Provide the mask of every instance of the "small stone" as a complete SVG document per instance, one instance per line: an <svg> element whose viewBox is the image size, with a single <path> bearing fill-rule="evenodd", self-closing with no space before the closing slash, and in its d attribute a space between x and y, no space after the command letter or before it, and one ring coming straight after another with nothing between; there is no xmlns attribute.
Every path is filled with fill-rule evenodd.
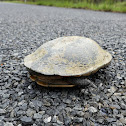
<svg viewBox="0 0 126 126"><path fill-rule="evenodd" d="M24 117L20 117L22 118L20 119L22 123L26 125L31 124L32 124L33 121L31 117L23 116Z"/></svg>
<svg viewBox="0 0 126 126"><path fill-rule="evenodd" d="M14 126L13 123L7 122L3 125L6 126Z"/></svg>
<svg viewBox="0 0 126 126"><path fill-rule="evenodd" d="M19 105L17 106L20 106L24 104L25 102L25 100L23 100L17 104Z"/></svg>
<svg viewBox="0 0 126 126"><path fill-rule="evenodd" d="M23 126L20 124L16 125L19 126Z"/></svg>
<svg viewBox="0 0 126 126"><path fill-rule="evenodd" d="M121 93L114 93L113 95L117 96L121 96Z"/></svg>
<svg viewBox="0 0 126 126"><path fill-rule="evenodd" d="M48 107L51 106L50 102L47 102L47 101L43 104Z"/></svg>
<svg viewBox="0 0 126 126"><path fill-rule="evenodd" d="M117 126L117 125L113 123L112 126Z"/></svg>
<svg viewBox="0 0 126 126"><path fill-rule="evenodd" d="M71 100L67 99L65 99L67 100L63 99L63 102L69 104L71 103Z"/></svg>
<svg viewBox="0 0 126 126"><path fill-rule="evenodd" d="M10 114L10 118L11 116L12 118L16 115L14 110L12 110Z"/></svg>
<svg viewBox="0 0 126 126"><path fill-rule="evenodd" d="M19 116L24 115L26 112L22 110L20 110L16 112L16 115Z"/></svg>
<svg viewBox="0 0 126 126"><path fill-rule="evenodd" d="M97 111L97 109L92 106L88 108L89 112L94 113L98 112Z"/></svg>
<svg viewBox="0 0 126 126"><path fill-rule="evenodd" d="M81 106L76 106L72 109L77 110L82 110Z"/></svg>
<svg viewBox="0 0 126 126"><path fill-rule="evenodd" d="M34 93L30 95L30 99L34 99L36 96L36 94Z"/></svg>
<svg viewBox="0 0 126 126"><path fill-rule="evenodd" d="M61 122L63 122L63 115L61 114L58 115L58 120ZM65 117L65 112L64 115Z"/></svg>
<svg viewBox="0 0 126 126"><path fill-rule="evenodd" d="M35 113L33 117L35 119L41 119L42 117L42 115L38 113Z"/></svg>
<svg viewBox="0 0 126 126"><path fill-rule="evenodd" d="M117 90L116 89L114 86L111 86L109 90L108 88L108 92L113 93Z"/></svg>
<svg viewBox="0 0 126 126"><path fill-rule="evenodd" d="M73 110L69 107L66 107L65 109L67 113L72 111Z"/></svg>
<svg viewBox="0 0 126 126"><path fill-rule="evenodd" d="M58 118L56 115L54 115L52 120L53 122L57 122Z"/></svg>
<svg viewBox="0 0 126 126"><path fill-rule="evenodd" d="M17 81L17 82L22 80L18 77L12 77L12 79Z"/></svg>
<svg viewBox="0 0 126 126"><path fill-rule="evenodd" d="M32 89L32 86L30 85L29 84L28 89Z"/></svg>
<svg viewBox="0 0 126 126"><path fill-rule="evenodd" d="M118 110L117 109L113 109L113 114L116 115L118 114Z"/></svg>
<svg viewBox="0 0 126 126"><path fill-rule="evenodd" d="M57 120L57 124L62 125L64 123L59 120Z"/></svg>
<svg viewBox="0 0 126 126"><path fill-rule="evenodd" d="M20 83L16 82L12 85L16 86Z"/></svg>
<svg viewBox="0 0 126 126"><path fill-rule="evenodd" d="M18 53L13 53L13 56L18 56L20 54Z"/></svg>
<svg viewBox="0 0 126 126"><path fill-rule="evenodd" d="M36 111L32 109L28 109L26 112L27 116L31 117L32 115L33 117L34 113L36 113Z"/></svg>
<svg viewBox="0 0 126 126"><path fill-rule="evenodd" d="M116 122L116 119L114 118L107 118L107 122Z"/></svg>
<svg viewBox="0 0 126 126"><path fill-rule="evenodd" d="M22 95L23 94L23 90L22 92L18 92L18 96Z"/></svg>
<svg viewBox="0 0 126 126"><path fill-rule="evenodd" d="M83 118L74 117L73 120L73 122L77 123L81 123L83 120Z"/></svg>
<svg viewBox="0 0 126 126"><path fill-rule="evenodd" d="M22 104L24 105L19 106L20 109L25 111L26 109L27 111L27 103Z"/></svg>
<svg viewBox="0 0 126 126"><path fill-rule="evenodd" d="M4 126L4 122L0 120L0 126Z"/></svg>
<svg viewBox="0 0 126 126"><path fill-rule="evenodd" d="M102 123L103 123L104 119L103 118L99 118L98 120L97 118L97 122Z"/></svg>
<svg viewBox="0 0 126 126"><path fill-rule="evenodd" d="M124 124L126 124L126 118L120 118L120 122Z"/></svg>
<svg viewBox="0 0 126 126"><path fill-rule="evenodd" d="M4 119L4 116L0 116L0 121Z"/></svg>
<svg viewBox="0 0 126 126"><path fill-rule="evenodd" d="M124 110L126 110L126 105L123 103L121 103L121 108Z"/></svg>
<svg viewBox="0 0 126 126"><path fill-rule="evenodd" d="M34 122L33 126L37 126Z"/></svg>
<svg viewBox="0 0 126 126"><path fill-rule="evenodd" d="M6 113L7 112L3 109L0 109L0 115L2 115Z"/></svg>
<svg viewBox="0 0 126 126"><path fill-rule="evenodd" d="M122 114L118 114L117 113L116 118L120 119L118 118L123 118L123 115Z"/></svg>
<svg viewBox="0 0 126 126"><path fill-rule="evenodd" d="M0 65L2 62L2 55L0 55Z"/></svg>
<svg viewBox="0 0 126 126"><path fill-rule="evenodd" d="M45 111L39 111L39 114L44 115L45 113Z"/></svg>
<svg viewBox="0 0 126 126"><path fill-rule="evenodd" d="M76 111L76 115L80 117L84 116L84 112L82 111Z"/></svg>
<svg viewBox="0 0 126 126"><path fill-rule="evenodd" d="M70 117L66 117L64 119L65 121L65 125L70 125L71 121L71 118Z"/></svg>
<svg viewBox="0 0 126 126"><path fill-rule="evenodd" d="M31 108L35 108L35 106L33 102L30 102L29 105Z"/></svg>
<svg viewBox="0 0 126 126"><path fill-rule="evenodd" d="M84 117L84 118L89 119L90 117L90 116L89 112L85 112Z"/></svg>
<svg viewBox="0 0 126 126"><path fill-rule="evenodd" d="M18 74L20 72L17 70L13 70L12 73L14 74Z"/></svg>
<svg viewBox="0 0 126 126"><path fill-rule="evenodd" d="M122 111L122 114L125 118L126 116L126 111Z"/></svg>
<svg viewBox="0 0 126 126"><path fill-rule="evenodd" d="M49 123L51 120L51 116L48 117L43 120L45 123Z"/></svg>
<svg viewBox="0 0 126 126"><path fill-rule="evenodd" d="M120 109L120 106L116 104L112 105L114 104L110 105L110 108L113 109Z"/></svg>

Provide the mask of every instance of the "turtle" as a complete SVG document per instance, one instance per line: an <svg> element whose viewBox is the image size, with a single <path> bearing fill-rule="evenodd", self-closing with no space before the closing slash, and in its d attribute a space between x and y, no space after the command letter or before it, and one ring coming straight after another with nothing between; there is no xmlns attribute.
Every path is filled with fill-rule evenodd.
<svg viewBox="0 0 126 126"><path fill-rule="evenodd" d="M79 85L86 85L91 83L92 84L91 80L87 79L86 76L96 73L99 69L104 67L111 63L112 57L110 53L100 47L98 43L91 39L86 37L80 36L63 36L65 37L60 37L42 44L37 50L24 58L24 64L28 70L30 75L31 80L35 81L38 84L45 87L73 87ZM86 78L82 78L84 75L85 77Z"/></svg>

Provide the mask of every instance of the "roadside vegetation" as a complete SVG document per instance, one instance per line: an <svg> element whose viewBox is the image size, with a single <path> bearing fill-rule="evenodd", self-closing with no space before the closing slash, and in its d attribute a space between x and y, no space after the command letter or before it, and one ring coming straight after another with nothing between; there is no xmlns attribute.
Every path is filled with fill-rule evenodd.
<svg viewBox="0 0 126 126"><path fill-rule="evenodd" d="M11 0L11 2L21 3L32 4L41 5L52 6L61 7L74 8L89 9L93 10L108 11L117 12L121 12L125 13L126 11L126 0L26 0L22 1L22 0L15 1Z"/></svg>

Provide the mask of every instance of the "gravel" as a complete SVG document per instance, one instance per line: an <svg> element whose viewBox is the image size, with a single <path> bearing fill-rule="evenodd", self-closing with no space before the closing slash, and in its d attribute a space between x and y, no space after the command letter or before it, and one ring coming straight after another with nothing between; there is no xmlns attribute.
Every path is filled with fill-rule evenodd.
<svg viewBox="0 0 126 126"><path fill-rule="evenodd" d="M27 125L34 123L32 122L32 118L31 117L23 116L24 117L20 117L22 118L20 119L22 123L22 124Z"/></svg>
<svg viewBox="0 0 126 126"><path fill-rule="evenodd" d="M119 13L102 12L79 9L71 9L40 6L19 4L5 3L1 2L0 5L0 76L0 126L22 126L26 125L35 126L39 126L43 125L48 126L60 126L64 125L67 126L71 125L88 126L92 125L99 126L125 126L126 124L126 61L126 15ZM107 67L100 70L96 73L87 78L94 82L95 86L91 87L59 88L45 88L38 85L30 80L27 70L23 64L24 57L37 49L41 45L46 42L55 38L63 36L68 36L71 35L85 36L97 41L102 48L110 52L113 57L111 64Z"/></svg>
<svg viewBox="0 0 126 126"><path fill-rule="evenodd" d="M6 126L15 126L11 123L7 122L3 125Z"/></svg>

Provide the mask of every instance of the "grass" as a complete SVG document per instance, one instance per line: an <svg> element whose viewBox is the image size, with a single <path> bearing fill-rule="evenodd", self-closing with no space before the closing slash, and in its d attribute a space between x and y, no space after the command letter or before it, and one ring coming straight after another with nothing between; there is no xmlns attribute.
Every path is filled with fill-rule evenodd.
<svg viewBox="0 0 126 126"><path fill-rule="evenodd" d="M25 3L27 4L33 4L38 5L53 6L60 7L75 8L88 9L95 10L104 11L119 12L126 13L126 2L119 2L115 3L105 2L107 1L96 4L94 3L89 3L85 1L80 2L76 2L76 3L72 1L64 0L39 0L35 2L31 2L29 1ZM24 3L23 1L7 1L9 2L20 3Z"/></svg>

